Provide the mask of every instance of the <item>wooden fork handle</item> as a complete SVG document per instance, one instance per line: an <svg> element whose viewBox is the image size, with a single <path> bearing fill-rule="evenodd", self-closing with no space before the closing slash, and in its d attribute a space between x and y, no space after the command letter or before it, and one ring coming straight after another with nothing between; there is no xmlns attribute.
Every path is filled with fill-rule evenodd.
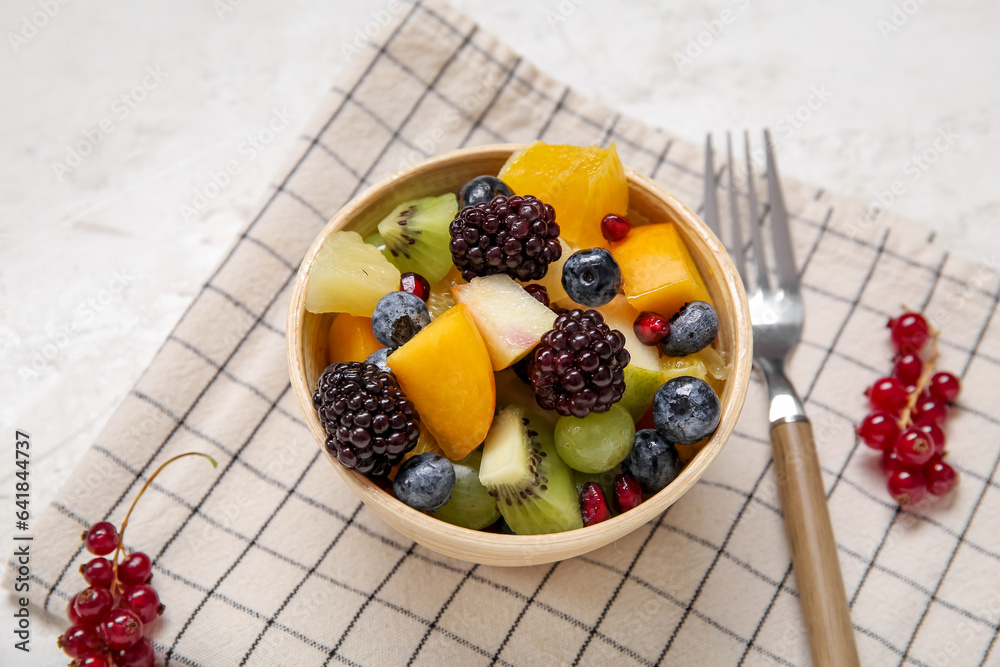
<svg viewBox="0 0 1000 667"><path fill-rule="evenodd" d="M860 665L856 644L822 478L810 423L806 420L773 423L770 433L785 521L791 545L792 557L801 604L807 628L813 661L816 667L852 667Z"/></svg>

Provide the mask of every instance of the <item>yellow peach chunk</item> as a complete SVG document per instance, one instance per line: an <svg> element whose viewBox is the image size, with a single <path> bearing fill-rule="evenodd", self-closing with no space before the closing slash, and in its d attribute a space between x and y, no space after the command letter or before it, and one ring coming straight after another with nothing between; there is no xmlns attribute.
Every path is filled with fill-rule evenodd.
<svg viewBox="0 0 1000 667"><path fill-rule="evenodd" d="M634 228L623 241L613 244L612 253L619 265L623 276L623 289L631 305L638 311L652 311L669 318L675 314L684 304L693 301L712 302L694 260L673 223L659 223Z"/></svg>
<svg viewBox="0 0 1000 667"><path fill-rule="evenodd" d="M405 394L414 404L422 422L449 459L456 460L462 459L485 439L493 419L496 397L495 380L489 352L465 305L459 304L441 314L415 336L389 356L388 363Z"/></svg>
<svg viewBox="0 0 1000 667"><path fill-rule="evenodd" d="M382 347L373 334L370 318L342 313L335 316L328 333L328 364L352 361L356 362L363 361L373 352Z"/></svg>

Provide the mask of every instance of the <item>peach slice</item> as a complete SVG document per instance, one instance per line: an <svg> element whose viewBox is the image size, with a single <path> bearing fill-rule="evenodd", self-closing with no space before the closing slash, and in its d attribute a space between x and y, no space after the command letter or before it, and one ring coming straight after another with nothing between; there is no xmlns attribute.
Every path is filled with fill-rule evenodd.
<svg viewBox="0 0 1000 667"><path fill-rule="evenodd" d="M613 244L612 253L621 268L623 279L623 288L630 304L638 311L653 311L668 318L672 316L686 303L699 300L711 303L708 292L691 255L672 222L635 227L623 241Z"/></svg>
<svg viewBox="0 0 1000 667"><path fill-rule="evenodd" d="M497 274L475 278L467 284L451 287L456 303L467 304L470 313L488 348L494 370L498 371L510 366L523 357L538 344L544 334L551 329L556 317L555 313L538 301L507 275Z"/></svg>
<svg viewBox="0 0 1000 667"><path fill-rule="evenodd" d="M422 422L449 459L456 460L462 459L485 439L493 419L496 399L495 379L488 349L466 306L460 303L440 315L410 340L390 355L388 363L405 394L414 403Z"/></svg>
<svg viewBox="0 0 1000 667"><path fill-rule="evenodd" d="M329 356L328 363L333 364L343 362L357 362L364 361L370 354L383 346L375 338L372 330L370 317L354 316L347 313L336 314L328 333L328 344Z"/></svg>

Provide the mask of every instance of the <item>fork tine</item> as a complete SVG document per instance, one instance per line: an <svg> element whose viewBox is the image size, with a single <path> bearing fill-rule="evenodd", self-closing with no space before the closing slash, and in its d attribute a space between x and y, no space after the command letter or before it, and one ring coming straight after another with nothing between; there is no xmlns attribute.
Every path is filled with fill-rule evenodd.
<svg viewBox="0 0 1000 667"><path fill-rule="evenodd" d="M729 196L731 219L731 240L732 246L730 252L737 269L741 276L746 287L747 285L747 275L744 260L744 249L738 203L736 193L732 148L731 133L727 132L727 161L729 189Z"/></svg>
<svg viewBox="0 0 1000 667"><path fill-rule="evenodd" d="M768 273L768 266L763 245L759 215L759 207L755 187L749 132L744 131L744 137L747 173L747 184L749 216L751 230L752 246L756 267L757 289L766 291L770 290L770 283Z"/></svg>
<svg viewBox="0 0 1000 667"><path fill-rule="evenodd" d="M779 287L784 290L798 290L798 277L790 235L787 212L784 204L776 162L773 151L773 144L769 130L764 130L767 159L767 169L768 191L772 223L772 234L779 280Z"/></svg>
<svg viewBox="0 0 1000 667"><path fill-rule="evenodd" d="M721 239L719 220L718 205L715 183L715 174L713 157L712 138L710 133L706 137L706 148L704 190L704 219L706 223L716 236Z"/></svg>

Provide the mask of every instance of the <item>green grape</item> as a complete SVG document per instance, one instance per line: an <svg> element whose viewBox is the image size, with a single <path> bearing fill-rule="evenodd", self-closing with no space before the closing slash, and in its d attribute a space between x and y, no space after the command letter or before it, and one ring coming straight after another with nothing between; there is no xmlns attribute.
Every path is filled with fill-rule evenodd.
<svg viewBox="0 0 1000 667"><path fill-rule="evenodd" d="M616 404L607 413L592 413L582 419L571 417L560 417L556 424L555 433L556 450L565 463L575 470L586 473L600 473L614 468L627 456L631 449L635 433L635 425L628 411Z"/></svg>
<svg viewBox="0 0 1000 667"><path fill-rule="evenodd" d="M474 450L462 460L453 462L456 478L449 502L435 512L433 516L448 523L476 530L482 529L494 523L500 516L496 501L479 480L479 473L482 456L480 451Z"/></svg>

